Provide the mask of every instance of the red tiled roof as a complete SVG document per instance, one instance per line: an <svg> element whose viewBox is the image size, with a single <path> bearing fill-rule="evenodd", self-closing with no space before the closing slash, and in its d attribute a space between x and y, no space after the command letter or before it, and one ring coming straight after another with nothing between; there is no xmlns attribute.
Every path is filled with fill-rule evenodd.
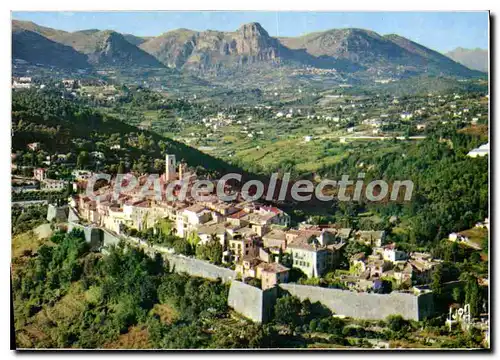
<svg viewBox="0 0 500 360"><path fill-rule="evenodd" d="M276 214L281 214L282 212L283 211L277 208L278 207L268 206L261 206L261 209L272 212Z"/></svg>
<svg viewBox="0 0 500 360"><path fill-rule="evenodd" d="M228 216L229 218L236 219L240 219L246 215L248 214L243 210L241 210Z"/></svg>

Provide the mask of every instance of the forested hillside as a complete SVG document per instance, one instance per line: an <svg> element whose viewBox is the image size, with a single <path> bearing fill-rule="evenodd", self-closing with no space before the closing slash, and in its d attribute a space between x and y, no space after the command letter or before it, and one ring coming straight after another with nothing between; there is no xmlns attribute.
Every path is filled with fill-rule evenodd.
<svg viewBox="0 0 500 360"><path fill-rule="evenodd" d="M264 325L252 323L229 309L227 304L228 286L220 281L213 281L167 271L168 265L158 256L151 258L142 251L122 244L109 249L108 255L90 252L81 232L75 231L69 233L57 232L48 239L36 239L32 231L13 238L12 291L17 348L62 348L99 349L103 348L138 349L220 349L243 348L340 348L347 346L371 348L370 339L379 339L391 342L395 347L406 343L420 348L426 336L435 336L438 340L430 345L434 348L479 347L482 339L476 328L466 334L459 330L449 333L439 319L422 322L407 321L400 316L390 316L384 321L372 321L338 318L318 302L302 301L285 293L278 298L272 321Z"/></svg>
<svg viewBox="0 0 500 360"><path fill-rule="evenodd" d="M35 142L41 143L41 148L48 154L59 153L64 154L68 153L76 158L83 152L87 154L93 151L98 151L104 153L106 160L100 169L112 172L117 172L118 163L123 162L126 170L135 170L142 173L163 171L164 154L175 154L178 160L183 160L193 167L200 167L213 174L237 171L235 167L229 165L221 160L214 158L184 144L148 131L142 130L119 121L110 115L103 114L83 104L73 101L62 99L55 94L31 91L13 92L12 107L12 151L26 151L27 144Z"/></svg>
<svg viewBox="0 0 500 360"><path fill-rule="evenodd" d="M407 241L415 245L431 246L435 242L447 237L450 232L468 229L488 216L488 161L487 157L471 158L467 156L468 151L488 141L484 136L467 134L451 126L437 131L420 143L402 143L395 150L384 152L374 152L368 147L363 151L353 153L334 166L324 167L319 173L328 178L338 178L343 174L350 174L354 179L360 171L358 165L362 163L366 172L365 183L377 179L384 179L390 184L397 180L411 180L414 184L412 201L402 202L352 204L341 207L344 217L355 213L355 208L373 210L386 220L395 215L401 217L403 232L399 234L399 241Z"/></svg>
<svg viewBox="0 0 500 360"><path fill-rule="evenodd" d="M108 256L89 252L82 233L74 232L68 234L58 233L36 250L36 258L23 253L13 261L13 283L14 312L17 346L35 348L92 348L115 347L114 342L126 341L127 337L119 336L128 332L129 328L137 325L145 340L139 342L139 335L134 342L130 341L123 347L158 348L194 348L208 345L211 336L203 331L207 323L227 314L227 286L221 283L166 272L161 257L151 259L142 252L122 247L113 248Z"/></svg>

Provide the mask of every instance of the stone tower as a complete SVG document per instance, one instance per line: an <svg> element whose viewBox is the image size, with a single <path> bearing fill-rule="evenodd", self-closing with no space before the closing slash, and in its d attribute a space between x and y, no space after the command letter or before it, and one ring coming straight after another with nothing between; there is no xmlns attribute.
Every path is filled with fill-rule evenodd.
<svg viewBox="0 0 500 360"><path fill-rule="evenodd" d="M165 175L165 179L169 181L175 180L176 178L176 162L175 155L167 154L165 160L166 171Z"/></svg>
<svg viewBox="0 0 500 360"><path fill-rule="evenodd" d="M183 178L183 164L181 163L179 163L178 176L179 180L182 180Z"/></svg>

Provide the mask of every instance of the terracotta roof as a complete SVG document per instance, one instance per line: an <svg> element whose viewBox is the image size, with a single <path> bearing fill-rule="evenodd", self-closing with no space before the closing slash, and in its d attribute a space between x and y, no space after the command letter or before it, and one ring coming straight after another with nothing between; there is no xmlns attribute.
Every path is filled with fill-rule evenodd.
<svg viewBox="0 0 500 360"><path fill-rule="evenodd" d="M239 211L228 216L229 218L236 219L240 219L246 215L247 214L246 211L242 210Z"/></svg>
<svg viewBox="0 0 500 360"><path fill-rule="evenodd" d="M138 204L142 202L144 200L140 199L139 200L137 199L130 199L126 201L125 200L125 205L128 205L133 206Z"/></svg>
<svg viewBox="0 0 500 360"><path fill-rule="evenodd" d="M289 271L290 269L278 263L268 263L264 262L256 266L261 269L262 269L262 271L274 273L280 273Z"/></svg>
<svg viewBox="0 0 500 360"><path fill-rule="evenodd" d="M306 250L311 251L316 251L321 250L326 248L320 246L318 242L314 239L310 242L310 236L299 236L288 243L287 247L289 248L293 248Z"/></svg>
<svg viewBox="0 0 500 360"><path fill-rule="evenodd" d="M328 245L327 244L327 248L337 250L343 249L342 248L348 243L344 242L338 242L340 243L336 243Z"/></svg>
<svg viewBox="0 0 500 360"><path fill-rule="evenodd" d="M146 200L142 201L136 204L137 207L148 208L150 207L150 202Z"/></svg>
<svg viewBox="0 0 500 360"><path fill-rule="evenodd" d="M286 234L284 231L277 229L273 229L268 233L263 236L263 239L284 240L282 241L286 240Z"/></svg>
<svg viewBox="0 0 500 360"><path fill-rule="evenodd" d="M294 235L299 237L302 236L306 236L310 237L312 236L316 236L316 237L321 235L321 230L302 229L300 230L292 229L287 231L287 234Z"/></svg>
<svg viewBox="0 0 500 360"><path fill-rule="evenodd" d="M206 225L202 225L197 229L198 234L209 234L209 235L214 234L221 235L219 234L224 234L226 230L224 225L222 224L210 224L208 225L204 224Z"/></svg>
<svg viewBox="0 0 500 360"><path fill-rule="evenodd" d="M273 213L267 213L263 214L259 213L248 213L250 214L246 214L246 216L242 217L242 219L251 223L264 224L268 222L271 219L277 215Z"/></svg>
<svg viewBox="0 0 500 360"><path fill-rule="evenodd" d="M224 225L227 230L231 230L235 231L243 227L240 225L228 223L225 223Z"/></svg>
<svg viewBox="0 0 500 360"><path fill-rule="evenodd" d="M249 227L242 227L238 229L237 228L236 232L244 237L250 237L254 235L257 235L257 233Z"/></svg>
<svg viewBox="0 0 500 360"><path fill-rule="evenodd" d="M276 214L280 214L284 212L276 207L270 206L261 206L260 209L264 209L263 210L272 212Z"/></svg>
<svg viewBox="0 0 500 360"><path fill-rule="evenodd" d="M423 271L432 269L436 263L433 262L416 260L413 259L409 261L410 265L420 271Z"/></svg>
<svg viewBox="0 0 500 360"><path fill-rule="evenodd" d="M246 255L245 254L242 258L242 262L249 262L250 264L250 266L256 266L262 262L263 261L254 256Z"/></svg>
<svg viewBox="0 0 500 360"><path fill-rule="evenodd" d="M207 208L204 207L204 206L198 204L194 204L184 209L184 211L190 211L196 213L200 213Z"/></svg>

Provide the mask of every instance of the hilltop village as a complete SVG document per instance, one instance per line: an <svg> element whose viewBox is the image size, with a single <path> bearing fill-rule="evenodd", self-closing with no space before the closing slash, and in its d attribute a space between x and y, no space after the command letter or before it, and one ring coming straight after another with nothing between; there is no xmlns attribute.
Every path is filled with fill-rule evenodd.
<svg viewBox="0 0 500 360"><path fill-rule="evenodd" d="M43 20L33 12L12 12L11 107L11 286L11 349L257 349L329 348L470 349L489 348L490 198L489 93L488 50L480 50L483 67L469 67L457 59L470 51L443 54L395 33L383 35L369 29L370 21L357 29L347 22L341 29L324 29L299 36L283 33L288 17L280 15L280 37L273 37L259 22L263 14L247 13L241 26L223 32L215 13L205 17L193 31L182 13L136 14L142 20L152 15L151 26L162 16L175 19L154 25L162 34L149 36L110 30L104 12L90 30L50 29ZM479 46L487 32L488 12L453 17L457 26L487 30L474 33ZM293 14L307 25L318 21L310 13ZM220 21L234 23L241 14L230 13ZM113 12L111 24L119 22L120 13ZM398 14L380 14L386 23L392 17ZM168 27L174 22L182 23L175 31ZM427 31L439 17L431 16ZM78 12L69 21L78 24Z"/></svg>
<svg viewBox="0 0 500 360"><path fill-rule="evenodd" d="M423 285L429 282L431 272L440 261L432 258L431 254L416 252L408 253L398 248L396 243L386 243L384 230L362 230L338 227L334 225L318 226L302 223L295 228L290 228L290 216L279 208L239 198L232 202L223 202L214 195L200 202L189 196L183 202L173 198L159 201L152 196L143 196L137 188L121 194L115 201L112 193L113 183L102 187L94 193L100 200L93 200L82 191L71 198L69 213L80 223L100 227L119 236L139 237L142 243L148 244L162 243L162 237L175 237L186 246L172 245L171 251L207 260L217 265L234 269L244 282L250 282L263 289L271 288L280 283L295 281L300 278L320 279L332 270L340 269L330 287L384 293L397 289L409 291L413 285ZM188 178L190 187L198 177L184 164L175 165L175 155L166 155L166 172L161 179L165 183ZM85 189L91 173L79 174L73 185L76 191ZM53 214L48 220L57 220L60 213L64 218L63 210ZM144 175L138 182L146 180Z"/></svg>

